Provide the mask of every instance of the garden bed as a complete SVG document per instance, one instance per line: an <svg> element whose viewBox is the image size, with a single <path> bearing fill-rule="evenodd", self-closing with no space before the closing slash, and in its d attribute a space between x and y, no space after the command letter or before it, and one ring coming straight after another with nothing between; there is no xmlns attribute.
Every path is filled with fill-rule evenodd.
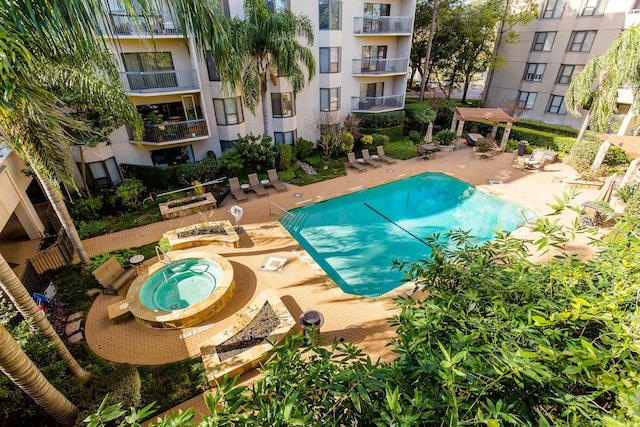
<svg viewBox="0 0 640 427"><path fill-rule="evenodd" d="M217 201L211 193L204 193L203 195L187 197L180 199L174 200L167 202L159 203L160 212L162 215L163 219L168 219L186 216L199 212L209 210L215 208L217 205Z"/></svg>
<svg viewBox="0 0 640 427"><path fill-rule="evenodd" d="M174 250L203 245L215 244L233 247L239 247L239 237L234 228L228 220L220 221L205 222L169 231L163 234L163 237L168 239L169 244Z"/></svg>

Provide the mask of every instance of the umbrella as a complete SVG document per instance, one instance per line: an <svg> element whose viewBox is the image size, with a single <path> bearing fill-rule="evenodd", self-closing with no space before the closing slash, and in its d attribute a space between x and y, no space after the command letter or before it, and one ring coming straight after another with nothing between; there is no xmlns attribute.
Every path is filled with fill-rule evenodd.
<svg viewBox="0 0 640 427"><path fill-rule="evenodd" d="M239 206L235 205L230 208L229 213L234 217L236 225L236 229L239 233L240 229L239 226L239 222L243 215L243 209Z"/></svg>
<svg viewBox="0 0 640 427"><path fill-rule="evenodd" d="M425 134L424 142L428 144L430 144L432 143L433 135L432 137L433 131L433 124L431 121L428 126L426 136Z"/></svg>

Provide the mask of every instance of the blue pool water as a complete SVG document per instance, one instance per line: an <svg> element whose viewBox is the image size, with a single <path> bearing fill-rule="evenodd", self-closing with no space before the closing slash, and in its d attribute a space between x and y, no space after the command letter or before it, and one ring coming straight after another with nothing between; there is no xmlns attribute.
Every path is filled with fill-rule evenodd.
<svg viewBox="0 0 640 427"><path fill-rule="evenodd" d="M283 218L282 223L300 244L346 293L371 297L379 296L399 286L404 275L399 270L391 270L393 260L416 261L429 256L429 248L420 240L435 233L445 233L452 229L469 230L479 245L493 238L495 229L512 231L526 220L536 217L533 212L461 181L442 174L427 173L294 210L291 216Z"/></svg>

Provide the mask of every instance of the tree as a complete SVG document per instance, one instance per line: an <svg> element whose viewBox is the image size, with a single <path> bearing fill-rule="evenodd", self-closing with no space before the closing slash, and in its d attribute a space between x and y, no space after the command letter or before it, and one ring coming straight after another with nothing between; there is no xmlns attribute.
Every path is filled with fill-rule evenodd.
<svg viewBox="0 0 640 427"><path fill-rule="evenodd" d="M588 126L595 132L605 132L613 116L617 111L618 90L623 87L634 88L634 97L631 111L638 111L639 102L635 88L640 84L640 69L638 62L640 39L640 23L623 31L621 33L604 55L592 58L580 73L573 78L565 94L565 103L569 112L578 116L580 107L587 109L587 114L584 119L583 126L577 141L578 143Z"/></svg>
<svg viewBox="0 0 640 427"><path fill-rule="evenodd" d="M270 11L264 0L244 0L244 19L235 18L232 23L232 30L234 37L235 48L242 62L242 90L245 103L253 113L258 102L262 103L264 135L270 136L267 103L267 95L270 75L287 79L291 84L294 97L304 87L305 81L302 65L306 70L310 82L315 74L316 65L313 53L308 47L299 43L298 38L304 38L309 46L313 45L314 33L312 24L308 17L302 15L297 16L287 10Z"/></svg>
<svg viewBox="0 0 640 427"><path fill-rule="evenodd" d="M66 426L73 426L77 417L77 408L49 383L36 366L21 349L5 328L0 324L0 369L9 378L60 424Z"/></svg>

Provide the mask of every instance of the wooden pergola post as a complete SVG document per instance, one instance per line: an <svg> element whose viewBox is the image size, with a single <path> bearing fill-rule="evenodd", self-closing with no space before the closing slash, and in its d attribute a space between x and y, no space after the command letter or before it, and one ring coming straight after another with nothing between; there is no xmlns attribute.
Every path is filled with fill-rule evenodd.
<svg viewBox="0 0 640 427"><path fill-rule="evenodd" d="M507 122L505 128L501 141L500 147L502 151L504 151L506 147L513 124L512 122Z"/></svg>

